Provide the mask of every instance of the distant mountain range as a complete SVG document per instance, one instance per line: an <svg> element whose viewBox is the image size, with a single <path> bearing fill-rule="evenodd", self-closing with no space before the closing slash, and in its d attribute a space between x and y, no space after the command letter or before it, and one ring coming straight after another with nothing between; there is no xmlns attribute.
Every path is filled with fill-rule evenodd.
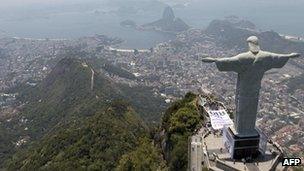
<svg viewBox="0 0 304 171"><path fill-rule="evenodd" d="M240 51L245 51L249 49L246 43L244 43L249 36L256 35L260 40L261 48L267 50L271 51L284 53L291 52L296 52L304 54L304 42L299 42L287 40L276 32L272 31L265 31L261 32L256 30L254 24L249 21L243 20L238 21L234 21L230 19L223 20L213 20L206 29L206 33L210 35L215 38L217 44L229 48L236 48Z"/></svg>

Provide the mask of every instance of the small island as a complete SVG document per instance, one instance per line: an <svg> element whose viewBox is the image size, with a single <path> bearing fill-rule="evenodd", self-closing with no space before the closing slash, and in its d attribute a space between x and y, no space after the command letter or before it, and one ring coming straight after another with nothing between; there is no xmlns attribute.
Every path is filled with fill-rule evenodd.
<svg viewBox="0 0 304 171"><path fill-rule="evenodd" d="M136 22L132 20L125 20L121 22L120 21L120 25L123 27L130 28L136 28L137 26Z"/></svg>

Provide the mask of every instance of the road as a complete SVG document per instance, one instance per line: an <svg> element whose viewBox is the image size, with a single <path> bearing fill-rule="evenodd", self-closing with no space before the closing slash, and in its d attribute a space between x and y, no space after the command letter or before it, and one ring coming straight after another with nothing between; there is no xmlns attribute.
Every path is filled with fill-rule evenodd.
<svg viewBox="0 0 304 171"><path fill-rule="evenodd" d="M130 53L134 53L134 49L122 49L110 47L108 48L110 51L125 52ZM150 52L150 50L146 49L137 49L139 53L140 52L143 53Z"/></svg>

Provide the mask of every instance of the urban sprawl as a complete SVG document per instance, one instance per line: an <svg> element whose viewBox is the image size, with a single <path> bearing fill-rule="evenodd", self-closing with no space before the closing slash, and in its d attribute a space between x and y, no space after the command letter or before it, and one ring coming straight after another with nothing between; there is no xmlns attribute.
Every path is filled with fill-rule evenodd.
<svg viewBox="0 0 304 171"><path fill-rule="evenodd" d="M117 39L113 39L98 35L90 37L86 37L75 40L32 39L12 38L0 38L0 121L9 122L11 117L18 113L22 105L16 102L16 97L18 94L7 93L9 89L13 88L22 83L33 87L48 74L54 66L61 58L67 57L73 57L76 53L80 54L76 57L102 59L122 68L135 75L136 79L123 78L101 69L100 72L105 73L109 77L116 82L126 83L131 86L142 85L153 87L155 92L163 96L168 104L169 103L190 91L196 91L201 88L212 93L229 108L233 110L234 106L236 74L219 72L214 65L203 64L200 59L204 56L221 57L227 57L235 55L239 53L239 49L227 49L216 44L213 37L208 35L197 29L193 29L177 35L177 39L167 42L159 44L150 49L142 50L125 50L117 48L121 40ZM267 73L262 82L262 89L260 98L258 119L257 124L271 139L279 144L288 155L299 156L303 156L304 146L304 108L303 104L304 100L304 89L291 90L287 85L291 78L302 74L304 70L289 63L283 69L277 70L274 69Z"/></svg>

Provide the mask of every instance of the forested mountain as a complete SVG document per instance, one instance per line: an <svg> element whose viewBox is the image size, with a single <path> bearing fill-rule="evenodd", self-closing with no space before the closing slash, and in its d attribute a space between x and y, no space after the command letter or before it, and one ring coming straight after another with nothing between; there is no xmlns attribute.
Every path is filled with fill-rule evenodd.
<svg viewBox="0 0 304 171"><path fill-rule="evenodd" d="M192 135L201 125L203 121L202 116L197 112L196 105L196 94L188 93L184 98L173 103L167 110L162 119L162 123L159 129L154 132L149 131L147 127L128 103L120 100L115 100L106 106L91 117L70 120L69 122L61 123L55 126L54 130L44 135L41 140L31 143L28 148L21 150L6 162L6 168L9 170L122 170L120 171L129 170L186 170L188 162L187 154L188 142L188 137Z"/></svg>
<svg viewBox="0 0 304 171"><path fill-rule="evenodd" d="M92 116L97 111L114 100L121 99L128 101L133 106L135 110L139 112L143 119L149 120L150 115L160 116L160 114L165 105L164 104L163 99L153 93L151 88L145 87L130 87L127 85L115 83L107 77L97 71L88 63L82 60L69 58L65 58L58 63L51 72L41 83L34 87L29 87L20 91L20 100L26 103L21 116L28 120L28 130L38 134L43 132L51 127L55 126L58 122L66 119L70 120L71 117L81 117ZM148 105L141 105L145 101L149 102ZM94 80L92 86L92 79Z"/></svg>
<svg viewBox="0 0 304 171"><path fill-rule="evenodd" d="M33 87L19 87L14 90L20 93L19 98L24 104L21 113L1 128L0 137L8 140L0 143L3 155L1 168L9 170L152 170L186 170L187 160L188 137L202 124L203 118L196 110L196 94L189 93L182 99L175 102L169 107L162 118L160 127L150 127L148 115L162 109L161 105L163 100L156 96L147 88L131 87L115 83L105 76L98 72L86 61L77 59L65 58L58 63L50 74L39 84ZM10 138L6 138L9 132L14 132ZM94 78L94 82L92 87L92 74ZM20 144L12 143L14 141Z"/></svg>
<svg viewBox="0 0 304 171"><path fill-rule="evenodd" d="M154 166L160 167L159 163L162 163L160 152L156 150L148 139L147 128L131 107L126 103L122 101L113 101L102 110L96 112L94 116L80 120L78 119L72 120L67 123L57 125L54 131L47 134L38 142L31 144L29 149L21 151L6 163L9 170L113 170L119 166L120 170L124 170L128 165L128 156L132 156L132 151L135 151L142 146L150 152L145 153L143 157L148 161L145 166L146 170ZM145 144L138 140L145 139ZM123 155L127 156L121 161Z"/></svg>
<svg viewBox="0 0 304 171"><path fill-rule="evenodd" d="M188 160L188 139L192 134L202 126L204 120L202 116L198 111L196 107L196 101L197 99L195 94L191 93L187 93L184 98L173 103L166 111L163 117L161 127L162 132L163 130L163 135L161 139L162 149L166 160L168 164L169 170L175 171L176 170L187 170Z"/></svg>
<svg viewBox="0 0 304 171"><path fill-rule="evenodd" d="M73 145L73 141L61 136L74 136L78 129L92 129L88 127L95 125L102 124L101 128L97 127L95 133L103 129L110 131L110 139L115 139L116 132L113 133L115 137L111 137L112 126L126 132L118 137L121 137L126 134L128 138L133 137L130 141L134 148L137 140L143 131L146 134L148 129L146 125L150 125L152 121L160 120L161 112L165 107L164 100L154 93L151 88L143 87L130 87L127 85L116 83L93 68L88 61L73 58L64 58L55 66L51 72L42 82L35 86L23 86L17 87L14 91L19 93L19 101L22 102L22 108L19 114L11 118L10 122L3 122L0 129L0 137L4 137L0 144L2 148L0 155L1 163L16 151L25 150L37 142L40 144L55 142L61 142ZM127 105L117 105L117 110L106 112L116 105L118 101L126 101ZM97 123L87 124L92 117L99 118ZM134 127L139 127L135 135L131 135L134 131ZM24 167L43 167L38 164ZM117 115L118 116L113 118L113 124L109 118ZM83 135L79 135L77 140L81 139ZM109 125L102 123L104 119ZM57 150L63 150L60 145ZM50 135L55 135L54 139L47 139L54 137ZM31 156L23 156L26 158L31 158ZM125 116L119 119L119 115ZM56 137L60 137L63 139L56 139ZM117 125L114 124L117 118ZM18 157L18 161L12 160L14 162L20 161ZM121 125L123 123L128 125Z"/></svg>

